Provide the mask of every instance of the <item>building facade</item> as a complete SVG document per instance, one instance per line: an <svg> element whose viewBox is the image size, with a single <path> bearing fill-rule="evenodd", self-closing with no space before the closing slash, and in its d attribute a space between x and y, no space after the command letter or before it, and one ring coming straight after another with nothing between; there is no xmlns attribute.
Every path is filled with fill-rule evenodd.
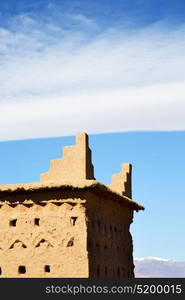
<svg viewBox="0 0 185 300"><path fill-rule="evenodd" d="M108 186L102 184L95 180L93 166L91 160L91 151L88 145L88 137L86 133L79 133L76 137L76 145L64 147L62 159L51 160L49 171L41 175L38 183L6 185L0 185L0 277L64 277L68 278L97 277L134 277L133 250L132 238L129 229L133 219L133 212L145 209L141 205L132 200L131 187L131 164L123 164L121 172L112 176L112 183Z"/></svg>

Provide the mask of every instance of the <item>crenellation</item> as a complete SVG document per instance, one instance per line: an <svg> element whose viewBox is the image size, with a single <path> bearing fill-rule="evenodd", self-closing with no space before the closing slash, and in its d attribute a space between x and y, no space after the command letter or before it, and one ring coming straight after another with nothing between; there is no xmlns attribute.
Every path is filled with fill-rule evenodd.
<svg viewBox="0 0 185 300"><path fill-rule="evenodd" d="M122 168L120 173L112 175L112 182L109 186L111 189L117 192L130 198L131 200L132 196L132 190L131 186L132 184L131 180L132 172L132 166L133 165L124 163L123 165L122 163Z"/></svg>
<svg viewBox="0 0 185 300"><path fill-rule="evenodd" d="M40 178L42 182L47 182L59 180L75 180L76 178L85 180L90 179L94 179L94 169L91 160L91 151L88 145L88 137L86 133L79 133L76 137L76 145L70 146L65 146L63 150L63 158L61 159L51 160L50 164L50 168L48 172L41 174Z"/></svg>

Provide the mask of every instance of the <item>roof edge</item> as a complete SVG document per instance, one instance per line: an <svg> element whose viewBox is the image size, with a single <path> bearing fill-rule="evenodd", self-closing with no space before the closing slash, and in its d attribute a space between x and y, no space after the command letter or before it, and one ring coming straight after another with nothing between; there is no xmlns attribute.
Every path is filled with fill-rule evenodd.
<svg viewBox="0 0 185 300"><path fill-rule="evenodd" d="M144 210L144 207L131 199L123 195L122 195L111 189L107 186L95 180L81 180L77 181L69 181L47 182L37 182L33 183L15 184L8 184L0 185L0 196L4 194L8 194L28 192L45 191L54 190L52 189L75 190L92 190L98 192L98 193L103 192L110 196L116 200L121 201L124 205L129 207L134 210L138 211L140 210Z"/></svg>

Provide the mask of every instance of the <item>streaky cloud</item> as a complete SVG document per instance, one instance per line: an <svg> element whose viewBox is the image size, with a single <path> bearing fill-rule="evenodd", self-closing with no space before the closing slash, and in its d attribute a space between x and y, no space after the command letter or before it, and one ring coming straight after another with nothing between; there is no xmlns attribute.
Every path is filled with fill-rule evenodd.
<svg viewBox="0 0 185 300"><path fill-rule="evenodd" d="M180 25L173 30L168 28L163 21L131 31L127 28L110 28L102 31L96 22L81 14L65 16L64 20L68 22L75 21L81 24L80 27L71 27L66 30L66 24L49 21L45 23L40 22L37 18L28 14L21 14L12 21L16 27L0 28L0 80L1 84L0 95L0 107L1 111L0 128L0 140L22 139L66 135L85 130L91 133L145 130L185 130L185 71L184 67L185 59L185 43L182 38L185 32L185 25Z"/></svg>

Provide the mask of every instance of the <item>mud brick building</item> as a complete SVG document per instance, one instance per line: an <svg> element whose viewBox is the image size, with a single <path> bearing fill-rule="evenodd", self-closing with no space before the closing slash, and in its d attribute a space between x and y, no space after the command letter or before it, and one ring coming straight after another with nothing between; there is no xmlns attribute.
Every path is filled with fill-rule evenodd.
<svg viewBox="0 0 185 300"><path fill-rule="evenodd" d="M129 277L134 277L133 250L132 238L129 229L130 225L133 221L133 213L145 208L132 200L131 177L131 164L123 164L121 172L112 176L112 183L107 186L95 180L93 166L91 160L91 151L88 145L88 137L86 133L79 133L76 137L76 145L63 147L63 158L50 161L50 171L41 175L40 182L36 183L5 185L0 185L0 277Z"/></svg>

